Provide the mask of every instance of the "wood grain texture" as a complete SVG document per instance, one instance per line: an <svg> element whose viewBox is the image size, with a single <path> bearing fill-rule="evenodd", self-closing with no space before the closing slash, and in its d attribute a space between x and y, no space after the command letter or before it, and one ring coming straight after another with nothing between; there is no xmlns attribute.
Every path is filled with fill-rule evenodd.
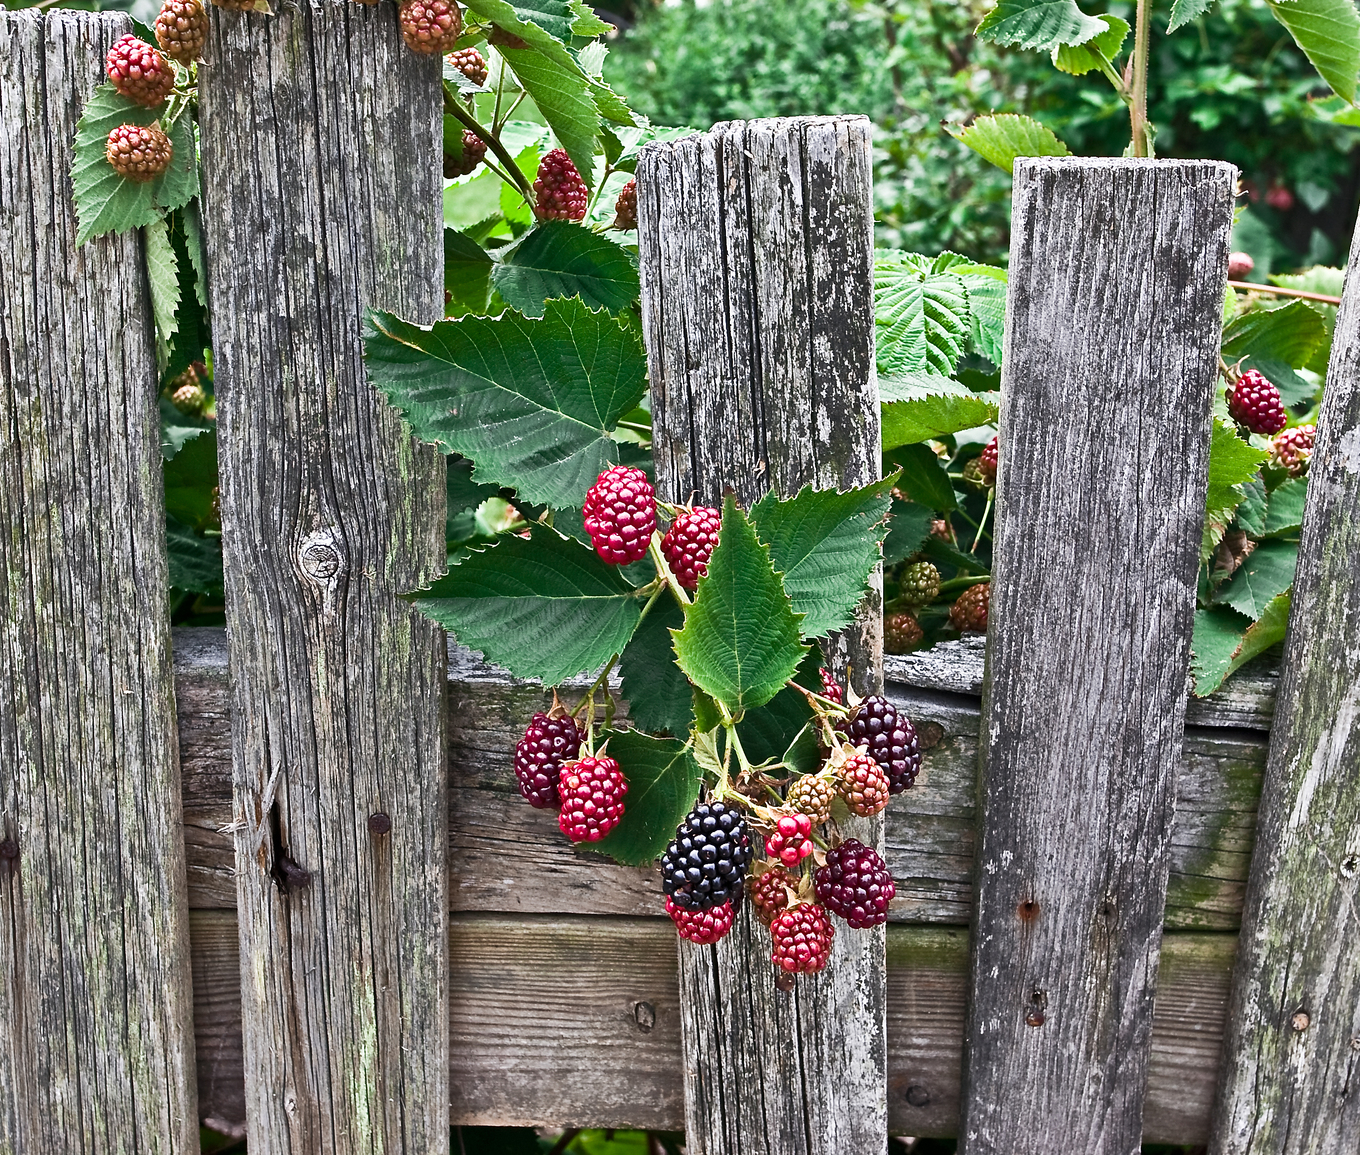
<svg viewBox="0 0 1360 1155"><path fill-rule="evenodd" d="M962 1150L967 1155L1127 1154L1139 1148L1171 841L1176 766L1181 759L1192 617L1206 486L1210 407L1216 370L1235 170L1228 164L1043 158L1016 161L1001 417L996 530L980 763L982 793Z"/></svg>
<svg viewBox="0 0 1360 1155"><path fill-rule="evenodd" d="M140 235L104 237L78 248L69 174L75 128L85 102L103 78L103 58L116 38L133 30L127 16L57 11L0 13L0 573L5 595L0 625L0 1151L7 1155L197 1152L188 928L169 626L165 603L167 577L153 323Z"/></svg>
<svg viewBox="0 0 1360 1155"><path fill-rule="evenodd" d="M1339 1155L1360 1150L1360 1099L1355 1078L1360 1057L1360 913L1355 905L1360 886L1360 541L1360 229L1352 247L1312 459L1280 689L1243 925L1243 949L1234 983L1233 1020L1213 1143L1214 1153Z"/></svg>
<svg viewBox="0 0 1360 1155"><path fill-rule="evenodd" d="M416 57L400 40L395 7L314 0L267 17L215 10L200 89L206 225L218 400L225 580L233 694L236 870L241 929L250 1152L403 1153L448 1151L447 894L443 634L394 595L427 582L444 564L443 464L435 452L417 446L364 378L359 322L370 305L428 324L442 313L439 60Z"/></svg>
<svg viewBox="0 0 1360 1155"><path fill-rule="evenodd" d="M735 122L673 143L648 145L638 162L639 242L643 319L651 383L654 452L660 497L717 505L728 486L747 507L770 489L789 497L807 483L823 487L861 485L880 476L879 409L873 347L870 125L861 117ZM869 1155L886 1149L883 931L840 928L827 971L801 980L792 995L776 990L768 937L746 908L729 938L711 948L679 943L688 1149L695 1155L814 1155L851 1150ZM863 603L854 625L828 646L832 667L849 670L860 694L882 686L881 593ZM852 831L869 845L883 845L881 817Z"/></svg>

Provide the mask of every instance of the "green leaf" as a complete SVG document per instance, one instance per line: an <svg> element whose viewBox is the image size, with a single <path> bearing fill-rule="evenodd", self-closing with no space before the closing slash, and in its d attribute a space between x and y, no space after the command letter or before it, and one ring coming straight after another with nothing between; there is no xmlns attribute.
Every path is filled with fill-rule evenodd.
<svg viewBox="0 0 1360 1155"><path fill-rule="evenodd" d="M883 558L885 566L895 564L918 552L930 537L932 524L935 519L934 511L918 503L894 498L892 503L888 534L883 545Z"/></svg>
<svg viewBox="0 0 1360 1155"><path fill-rule="evenodd" d="M676 828L695 803L702 781L702 771L683 743L675 739L649 737L635 731L605 731L599 736L608 742L607 754L617 760L628 785L623 816L616 827L603 839L589 848L608 855L624 865L645 866L658 857L674 837Z"/></svg>
<svg viewBox="0 0 1360 1155"><path fill-rule="evenodd" d="M618 312L627 308L639 297L639 276L629 252L611 240L579 224L556 220L539 223L506 251L492 273L492 282L507 303L530 318L543 316L544 302L551 298L580 296L587 306Z"/></svg>
<svg viewBox="0 0 1360 1155"><path fill-rule="evenodd" d="M1251 446L1240 438L1231 424L1215 417L1212 428L1208 474L1207 509L1211 516L1222 513L1231 514L1244 495L1241 487L1252 479L1267 457L1266 453Z"/></svg>
<svg viewBox="0 0 1360 1155"><path fill-rule="evenodd" d="M1258 620L1248 628L1228 670L1229 674L1277 643L1283 641L1286 635L1292 596L1291 591L1285 591L1273 598L1263 610Z"/></svg>
<svg viewBox="0 0 1360 1155"><path fill-rule="evenodd" d="M1279 308L1254 310L1239 315L1226 326L1223 335L1223 356L1230 362L1245 356L1270 359L1294 368L1306 366L1318 346L1328 338L1327 326L1321 313L1303 301L1297 300Z"/></svg>
<svg viewBox="0 0 1360 1155"><path fill-rule="evenodd" d="M804 616L800 629L805 637L820 637L849 623L865 592L869 576L881 558L880 545L887 531L886 517L891 503L890 493L895 477L843 492L805 488L786 501L769 492L751 509L750 520L760 541L769 546L771 563L781 575L794 612Z"/></svg>
<svg viewBox="0 0 1360 1155"><path fill-rule="evenodd" d="M221 536L204 536L171 515L167 515L166 524L169 582L172 588L188 592L209 595L221 594L224 585Z"/></svg>
<svg viewBox="0 0 1360 1155"><path fill-rule="evenodd" d="M598 668L627 645L640 616L641 601L616 568L601 561L591 549L544 526L533 526L527 539L514 534L504 536L492 547L475 551L427 589L409 595L421 612L456 635L459 641L520 677L539 679L553 686L576 674Z"/></svg>
<svg viewBox="0 0 1360 1155"><path fill-rule="evenodd" d="M194 275L195 296L199 305L205 312L208 308L206 263L204 258L202 230L198 202L196 198L184 205L180 216L183 224L185 246Z"/></svg>
<svg viewBox="0 0 1360 1155"><path fill-rule="evenodd" d="M1299 47L1336 94L1351 103L1355 102L1358 73L1360 69L1360 16L1353 0L1267 0L1272 13L1289 32Z"/></svg>
<svg viewBox="0 0 1360 1155"><path fill-rule="evenodd" d="M447 453L460 453L476 462L476 480L515 488L525 501L561 508L579 507L596 475L618 460L618 448L610 435L620 417L636 406L645 392L645 357L637 331L602 312L593 312L577 299L548 301L543 319L529 319L509 310L499 318L466 317L421 328L381 313L370 314L364 337L369 377L411 424L416 435Z"/></svg>
<svg viewBox="0 0 1360 1155"><path fill-rule="evenodd" d="M169 364L171 342L178 328L176 314L180 304L179 272L174 249L171 243L168 225L164 219L155 219L144 227L144 242L152 308L156 334L157 361L162 373Z"/></svg>
<svg viewBox="0 0 1360 1155"><path fill-rule="evenodd" d="M975 393L966 387L947 378L935 377L926 380L918 379L906 381L880 380L880 388L884 401L882 408L882 443L885 450L996 422L999 414L999 392Z"/></svg>
<svg viewBox="0 0 1360 1155"><path fill-rule="evenodd" d="M1298 543L1278 540L1270 540L1261 543L1237 569L1230 580L1215 598L1217 602L1228 605L1253 620L1261 616L1269 602L1292 586L1298 555Z"/></svg>
<svg viewBox="0 0 1360 1155"><path fill-rule="evenodd" d="M680 629L684 622L683 610L673 597L664 594L642 620L620 659L623 694L629 705L629 717L639 729L655 733L666 732L678 737L688 735L692 716L692 687L675 660L671 631Z"/></svg>
<svg viewBox="0 0 1360 1155"><path fill-rule="evenodd" d="M761 544L751 523L730 494L725 500L720 534L705 576L701 578L683 629L674 635L676 657L692 683L724 705L735 717L770 700L796 671L807 648L800 640L799 618L794 612L779 576L772 567L769 548Z"/></svg>
<svg viewBox="0 0 1360 1155"><path fill-rule="evenodd" d="M157 122L166 108L147 109L120 95L107 81L90 98L77 125L71 177L79 223L77 245L97 235L148 225L187 203L198 191L198 170L191 117L185 112L168 131L173 150L170 167L161 178L148 182L134 182L121 177L106 160L105 150L109 134L121 124L150 125Z"/></svg>
<svg viewBox="0 0 1360 1155"><path fill-rule="evenodd" d="M194 529L201 528L213 518L213 490L218 484L217 434L215 429L209 429L186 441L174 457L164 462L164 492L167 514Z"/></svg>
<svg viewBox="0 0 1360 1155"><path fill-rule="evenodd" d="M1306 500L1307 478L1296 478L1284 482L1271 492L1269 496L1261 536L1274 536L1296 531L1301 528Z"/></svg>
<svg viewBox="0 0 1360 1155"><path fill-rule="evenodd" d="M444 286L450 298L445 311L455 316L462 313L485 314L488 308L491 273L495 262L476 242L460 231L446 228L444 232Z"/></svg>
<svg viewBox="0 0 1360 1155"><path fill-rule="evenodd" d="M963 574L984 575L989 573L989 567L975 555L964 552L940 538L932 536L927 538L919 552L938 566L957 567Z"/></svg>
<svg viewBox="0 0 1360 1155"><path fill-rule="evenodd" d="M1235 511L1236 521L1239 527L1253 537L1260 537L1263 533L1267 504L1267 498L1264 482L1259 476L1255 476L1243 486L1243 498Z"/></svg>
<svg viewBox="0 0 1360 1155"><path fill-rule="evenodd" d="M625 101L605 82L597 76L587 76L589 91L598 111L603 119L617 125L634 126L638 124L640 118L630 109Z"/></svg>
<svg viewBox="0 0 1360 1155"><path fill-rule="evenodd" d="M949 271L960 277L967 289L971 324L970 337L974 350L997 366L1001 365L1004 334L1007 270L983 264L965 263L952 265Z"/></svg>
<svg viewBox="0 0 1360 1155"><path fill-rule="evenodd" d="M1079 45L1068 44L1055 46L1052 50L1052 63L1061 71L1074 75L1083 75L1110 63L1118 56L1130 28L1129 24L1117 16L1106 14L1101 17L1108 25L1105 31Z"/></svg>
<svg viewBox="0 0 1360 1155"><path fill-rule="evenodd" d="M602 20L584 0L569 0L573 17L572 34L577 37L594 37L614 31L615 26Z"/></svg>
<svg viewBox="0 0 1360 1155"><path fill-rule="evenodd" d="M1049 50L1057 46L1082 44L1104 33L1107 28L1106 20L1085 15L1073 0L1002 0L986 14L975 31L979 38L1001 45L1013 45L1025 49Z"/></svg>
<svg viewBox="0 0 1360 1155"><path fill-rule="evenodd" d="M1167 31L1171 33L1208 12L1216 0L1174 0L1171 13L1170 21Z"/></svg>
<svg viewBox="0 0 1360 1155"><path fill-rule="evenodd" d="M489 498L499 496L499 486L478 484L472 480L473 463L466 458L454 456L447 461L446 478L446 539L450 542L461 542L477 535L476 516L478 508Z"/></svg>
<svg viewBox="0 0 1360 1155"><path fill-rule="evenodd" d="M897 487L907 494L911 500L933 511L950 512L957 508L956 498L945 464L929 446L924 444L898 446L890 452L891 461L901 469Z"/></svg>
<svg viewBox="0 0 1360 1155"><path fill-rule="evenodd" d="M1248 623L1236 612L1223 607L1197 610L1194 617L1192 644L1192 669L1194 677L1195 694L1202 697L1213 693L1221 684L1231 667L1233 654L1237 651Z"/></svg>
<svg viewBox="0 0 1360 1155"><path fill-rule="evenodd" d="M589 79L572 58L569 68L554 56L545 55L535 47L513 48L503 46L498 49L576 167L588 187L593 183L594 158L601 120Z"/></svg>
<svg viewBox="0 0 1360 1155"><path fill-rule="evenodd" d="M958 140L990 162L1008 172L1012 172L1015 158L1027 156L1068 156L1071 152L1050 129L1029 117L1017 114L1005 113L978 117L968 126L945 124L945 129Z"/></svg>
<svg viewBox="0 0 1360 1155"><path fill-rule="evenodd" d="M766 704L746 713L738 729L743 749L752 764L781 760L811 718L812 711L806 697L796 689L787 686ZM805 656L793 680L797 683L818 693L823 692L819 670L823 663L820 647L814 644Z"/></svg>
<svg viewBox="0 0 1360 1155"><path fill-rule="evenodd" d="M562 58L574 64L565 46L573 34L573 26L578 18L569 0L467 0L465 8L549 55L560 49Z"/></svg>
<svg viewBox="0 0 1360 1155"><path fill-rule="evenodd" d="M875 313L877 360L880 371L891 376L930 371L947 376L952 374L971 334L967 291L961 279L952 272L935 272L926 260L914 254L896 253L875 262Z"/></svg>

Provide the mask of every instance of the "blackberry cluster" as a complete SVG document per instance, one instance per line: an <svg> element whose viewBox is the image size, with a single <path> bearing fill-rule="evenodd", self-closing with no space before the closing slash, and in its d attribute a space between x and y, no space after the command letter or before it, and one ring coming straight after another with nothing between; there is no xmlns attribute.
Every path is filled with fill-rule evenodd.
<svg viewBox="0 0 1360 1155"><path fill-rule="evenodd" d="M637 197L636 178L628 180L621 190L616 200L615 209L616 217L612 227L619 230L635 230L637 226Z"/></svg>
<svg viewBox="0 0 1360 1155"><path fill-rule="evenodd" d="M993 436L984 448L978 459L978 470L983 479L994 484L996 477L998 461L998 436Z"/></svg>
<svg viewBox="0 0 1360 1155"><path fill-rule="evenodd" d="M952 627L961 632L985 633L987 628L990 591L990 582L982 582L964 590L949 611L949 621Z"/></svg>
<svg viewBox="0 0 1360 1155"><path fill-rule="evenodd" d="M923 640L924 632L915 615L908 611L898 611L884 616L884 647L887 652L895 654L904 654L913 651Z"/></svg>
<svg viewBox="0 0 1360 1155"><path fill-rule="evenodd" d="M918 738L913 724L883 695L875 695L863 700L845 729L850 743L854 747L865 747L869 756L882 768L888 779L890 792L894 794L901 793L913 785L920 770L921 754Z"/></svg>
<svg viewBox="0 0 1360 1155"><path fill-rule="evenodd" d="M699 578L706 574L708 562L717 543L721 524L721 512L715 509L700 506L679 515L668 529L661 542L661 550L681 586L690 590L697 588Z"/></svg>
<svg viewBox="0 0 1360 1155"><path fill-rule="evenodd" d="M473 131L466 129L462 132L461 152L457 157L445 151L443 159L443 175L447 180L470 174L481 164L485 157L487 150L487 143Z"/></svg>
<svg viewBox="0 0 1360 1155"><path fill-rule="evenodd" d="M886 921L890 902L895 895L895 885L885 864L876 851L855 839L848 839L827 853L826 864L815 873L814 883L818 900L852 927L862 929L882 924Z"/></svg>
<svg viewBox="0 0 1360 1155"><path fill-rule="evenodd" d="M1233 419L1255 433L1266 436L1280 432L1288 422L1278 388L1257 370L1249 369L1243 372L1235 385L1227 391L1226 398L1229 412Z"/></svg>
<svg viewBox="0 0 1360 1155"><path fill-rule="evenodd" d="M609 564L620 565L632 563L646 555L656 524L655 492L643 471L636 468L617 465L601 473L586 495L583 510L584 526L599 557Z"/></svg>
<svg viewBox="0 0 1360 1155"><path fill-rule="evenodd" d="M570 716L554 717L540 711L534 715L523 736L516 745L514 767L521 795L537 809L560 807L559 781L563 763L579 756L582 737L574 719Z"/></svg>
<svg viewBox="0 0 1360 1155"><path fill-rule="evenodd" d="M677 829L676 838L669 844L661 860L664 893L678 906L688 910L705 910L730 901L740 892L747 869L752 859L752 849L746 822L740 810L719 801L697 803Z"/></svg>
<svg viewBox="0 0 1360 1155"><path fill-rule="evenodd" d="M770 927L773 945L772 960L778 968L789 974L821 972L827 964L834 936L834 926L825 908L819 904L800 903L785 910L776 916Z"/></svg>
<svg viewBox="0 0 1360 1155"><path fill-rule="evenodd" d="M735 916L735 903L729 902L703 910L688 910L675 904L668 896L665 900L665 908L676 927L679 937L696 944L705 945L716 943L730 932Z"/></svg>
<svg viewBox="0 0 1360 1155"><path fill-rule="evenodd" d="M565 762L560 773L558 789L561 800L559 828L572 842L595 842L601 840L619 823L624 811L623 797L628 793L628 786L615 759L602 755Z"/></svg>
<svg viewBox="0 0 1360 1155"><path fill-rule="evenodd" d="M563 148L551 151L542 158L533 187L535 192L535 215L540 219L558 219L578 221L585 217L588 206L588 190L575 165Z"/></svg>
<svg viewBox="0 0 1360 1155"><path fill-rule="evenodd" d="M124 178L138 183L152 181L162 176L168 169L173 157L173 144L160 127L125 124L117 127L110 132L106 145L106 158L114 170Z"/></svg>
<svg viewBox="0 0 1360 1155"><path fill-rule="evenodd" d="M198 60L205 44L209 26L208 16L201 0L165 0L155 23L155 33L158 44L166 55L184 64L189 64Z"/></svg>
<svg viewBox="0 0 1360 1155"><path fill-rule="evenodd" d="M422 55L443 54L451 49L463 30L461 11L455 0L405 0L398 9L399 22L404 40L411 50Z"/></svg>
<svg viewBox="0 0 1360 1155"><path fill-rule="evenodd" d="M109 80L120 94L137 104L150 108L156 107L167 98L175 83L174 68L156 48L129 33L118 39L110 49L106 58L106 70Z"/></svg>
<svg viewBox="0 0 1360 1155"><path fill-rule="evenodd" d="M799 877L779 865L764 872L753 884L751 898L757 917L768 928L775 918L788 907L788 894L790 890L797 892L799 884Z"/></svg>
<svg viewBox="0 0 1360 1155"><path fill-rule="evenodd" d="M884 771L874 759L866 754L855 753L846 758L838 772L838 782L841 795L852 812L864 817L871 817L881 812L888 804L890 793L890 782Z"/></svg>
<svg viewBox="0 0 1360 1155"><path fill-rule="evenodd" d="M903 572L899 583L902 599L913 605L924 605L930 603L939 594L941 576L937 568L927 560L907 566Z"/></svg>
<svg viewBox="0 0 1360 1155"><path fill-rule="evenodd" d="M1291 477L1298 477L1304 475L1313 454L1316 432L1316 428L1312 423L1284 430L1273 438L1270 447L1270 455L1273 464L1287 470Z"/></svg>
<svg viewBox="0 0 1360 1155"><path fill-rule="evenodd" d="M446 58L448 63L467 78L471 83L480 86L485 84L488 76L487 62L476 48L468 47L448 54Z"/></svg>
<svg viewBox="0 0 1360 1155"><path fill-rule="evenodd" d="M818 774L801 776L789 788L786 801L788 806L799 814L807 816L813 824L821 824L830 817L831 804L836 795L835 781L828 776Z"/></svg>

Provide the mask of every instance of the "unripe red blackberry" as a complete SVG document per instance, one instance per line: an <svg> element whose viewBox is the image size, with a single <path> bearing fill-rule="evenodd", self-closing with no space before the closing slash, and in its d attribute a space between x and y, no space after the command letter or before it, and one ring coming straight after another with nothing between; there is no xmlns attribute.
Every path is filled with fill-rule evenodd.
<svg viewBox="0 0 1360 1155"><path fill-rule="evenodd" d="M998 436L993 436L986 445L978 459L978 466L979 472L983 479L994 484L996 477L998 461Z"/></svg>
<svg viewBox="0 0 1360 1155"><path fill-rule="evenodd" d="M1234 251L1229 254L1228 263L1228 279L1233 280L1241 280L1254 269L1254 260L1248 253L1241 251Z"/></svg>
<svg viewBox="0 0 1360 1155"><path fill-rule="evenodd" d="M118 175L135 182L147 182L157 179L167 171L173 157L173 146L169 138L159 127L124 124L111 131L106 144L106 158Z"/></svg>
<svg viewBox="0 0 1360 1155"><path fill-rule="evenodd" d="M668 896L665 900L665 909L676 927L679 937L696 944L707 945L715 943L724 937L731 929L735 915L734 902L729 902L700 911L693 911L677 906Z"/></svg>
<svg viewBox="0 0 1360 1155"><path fill-rule="evenodd" d="M815 872L814 883L818 900L852 927L862 929L882 924L886 921L890 902L895 895L895 885L881 856L873 849L854 839L848 839L827 853L825 865Z"/></svg>
<svg viewBox="0 0 1360 1155"><path fill-rule="evenodd" d="M921 763L920 745L914 725L883 695L872 695L860 704L845 729L851 746L865 748L868 754L882 769L888 779L891 793L898 794L911 787L917 778Z"/></svg>
<svg viewBox="0 0 1360 1155"><path fill-rule="evenodd" d="M800 882L799 877L781 866L775 866L761 874L751 888L751 900L758 919L768 928L779 913L788 908L790 889L796 894Z"/></svg>
<svg viewBox="0 0 1360 1155"><path fill-rule="evenodd" d="M801 903L785 910L774 919L770 927L773 947L772 960L778 968L787 973L818 973L827 965L834 936L834 926L825 908L819 904Z"/></svg>
<svg viewBox="0 0 1360 1155"><path fill-rule="evenodd" d="M611 565L631 564L646 555L656 524L656 506L654 489L641 469L617 465L601 473L586 495L583 510L584 526L599 557Z"/></svg>
<svg viewBox="0 0 1360 1155"><path fill-rule="evenodd" d="M616 760L603 754L565 762L560 773L558 789L561 801L559 827L572 842L595 842L601 840L619 823L624 811L623 797L628 793L628 786Z"/></svg>
<svg viewBox="0 0 1360 1155"><path fill-rule="evenodd" d="M809 816L800 813L778 817L776 823L776 830L766 839L766 854L781 861L786 867L793 868L803 859L811 855L814 849L811 834L813 822Z"/></svg>
<svg viewBox="0 0 1360 1155"><path fill-rule="evenodd" d="M615 208L616 216L612 228L622 230L633 230L637 228L637 197L636 178L628 180L622 188L616 200Z"/></svg>
<svg viewBox="0 0 1360 1155"><path fill-rule="evenodd" d="M516 746L514 766L521 795L536 808L555 808L560 805L559 781L563 762L578 758L582 734L571 716L554 717L539 711L534 716Z"/></svg>
<svg viewBox="0 0 1360 1155"><path fill-rule="evenodd" d="M983 582L964 589L949 611L949 620L952 627L961 632L985 633L987 628L990 588L990 582Z"/></svg>
<svg viewBox="0 0 1360 1155"><path fill-rule="evenodd" d="M158 44L166 55L184 64L191 64L199 59L208 34L209 18L201 0L165 0L155 23L155 33Z"/></svg>
<svg viewBox="0 0 1360 1155"><path fill-rule="evenodd" d="M797 778L788 789L786 803L791 809L808 817L814 825L819 825L829 818L832 803L837 793L834 778L823 774L810 774Z"/></svg>
<svg viewBox="0 0 1360 1155"><path fill-rule="evenodd" d="M913 651L923 639L924 632L917 618L907 610L884 615L884 648L888 653L903 654Z"/></svg>
<svg viewBox="0 0 1360 1155"><path fill-rule="evenodd" d="M993 488L994 480L987 478L984 474L980 457L974 457L965 464L962 473L962 480L967 487L975 492L984 493Z"/></svg>
<svg viewBox="0 0 1360 1155"><path fill-rule="evenodd" d="M483 139L471 130L465 129L462 135L462 153L456 157L446 151L443 158L443 175L447 180L472 173L482 162L487 152L487 144Z"/></svg>
<svg viewBox="0 0 1360 1155"><path fill-rule="evenodd" d="M446 58L449 64L475 85L481 86L485 84L488 74L487 62L476 48L468 47L449 53Z"/></svg>
<svg viewBox="0 0 1360 1155"><path fill-rule="evenodd" d="M881 812L888 804L890 792L889 779L876 761L867 754L853 753L847 757L837 770L837 779L839 792L852 812L864 817L870 817Z"/></svg>
<svg viewBox="0 0 1360 1155"><path fill-rule="evenodd" d="M823 696L838 704L843 704L844 700L843 690L830 671L823 667L819 669Z"/></svg>
<svg viewBox="0 0 1360 1155"><path fill-rule="evenodd" d="M661 859L664 893L685 909L702 910L731 901L741 890L747 869L753 856L747 825L740 810L719 801L697 803L677 829L676 838L669 844Z"/></svg>
<svg viewBox="0 0 1360 1155"><path fill-rule="evenodd" d="M678 515L662 538L661 550L677 580L682 587L693 591L697 587L698 581L707 571L707 564L717 543L721 526L721 513L716 509L700 506Z"/></svg>
<svg viewBox="0 0 1360 1155"><path fill-rule="evenodd" d="M149 108L156 107L164 101L174 86L175 80L174 68L156 48L129 33L118 39L108 52L106 59L106 72L115 89L122 95L135 103Z"/></svg>
<svg viewBox="0 0 1360 1155"><path fill-rule="evenodd" d="M557 219L577 221L585 217L588 206L588 190L574 163L563 149L558 148L551 151L542 158L533 187L535 192L535 215L540 219Z"/></svg>
<svg viewBox="0 0 1360 1155"><path fill-rule="evenodd" d="M1257 370L1249 369L1242 373L1236 384L1228 389L1226 396L1229 412L1233 419L1257 434L1270 435L1282 430L1288 421L1278 388Z"/></svg>
<svg viewBox="0 0 1360 1155"><path fill-rule="evenodd" d="M1287 470L1291 477L1299 477L1305 473L1314 450L1316 428L1312 423L1284 430L1274 437L1270 446L1271 461L1276 465Z"/></svg>
<svg viewBox="0 0 1360 1155"><path fill-rule="evenodd" d="M899 583L902 598L911 604L922 605L930 603L939 593L941 577L937 568L927 560L908 565L902 573Z"/></svg>
<svg viewBox="0 0 1360 1155"><path fill-rule="evenodd" d="M462 32L461 10L454 0L405 0L398 8L399 22L404 40L411 50L422 55L442 54L450 50Z"/></svg>

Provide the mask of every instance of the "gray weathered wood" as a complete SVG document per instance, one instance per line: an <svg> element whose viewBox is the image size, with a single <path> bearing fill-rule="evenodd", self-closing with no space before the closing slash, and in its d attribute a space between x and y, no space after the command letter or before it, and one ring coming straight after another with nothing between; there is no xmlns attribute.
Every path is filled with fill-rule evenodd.
<svg viewBox="0 0 1360 1155"><path fill-rule="evenodd" d="M1139 1147L1171 839L1175 770L1181 755L1191 627L1207 474L1208 437L1235 174L1227 163L1046 159L1017 160L1003 379L996 531L981 750L982 792L962 1149L965 1153L1126 1155Z"/></svg>
<svg viewBox="0 0 1360 1155"><path fill-rule="evenodd" d="M107 48L133 27L126 16L56 11L0 13L0 568L6 596L0 623L0 1102L0 1153L197 1153L188 928L169 626L164 602L167 579L153 325L140 234L100 238L78 249L69 173L75 127L85 101L101 81Z"/></svg>
<svg viewBox="0 0 1360 1155"><path fill-rule="evenodd" d="M442 463L433 451L416 446L364 378L359 328L365 307L382 307L427 324L442 313L439 59L419 58L402 44L394 7L314 0L271 17L214 10L207 65L200 73L204 198L218 404L226 594L233 694L236 857L242 952L250 1152L414 1153L446 1150L448 1086L446 799L443 738L444 650L441 632L394 596L428 581L444 564Z"/></svg>
<svg viewBox="0 0 1360 1155"><path fill-rule="evenodd" d="M1235 978L1226 1068L1211 1150L1219 1155L1341 1154L1360 1150L1360 1097L1354 1080L1360 1055L1360 917L1356 905L1360 874L1360 554L1360 227L1350 257L1312 460L1280 690L1243 925L1243 948Z"/></svg>
<svg viewBox="0 0 1360 1155"><path fill-rule="evenodd" d="M761 121L720 125L707 134L644 149L638 170L642 304L652 390L654 450L660 494L667 499L717 505L726 486L748 505L771 489L789 497L804 485L839 486L865 483L879 477L879 410L873 355L870 125L861 117ZM680 944L688 1149L695 1155L821 1155L852 1150L867 1155L886 1149L884 931L840 928L828 969L787 995L776 989L767 932L743 909L733 933L715 948ZM831 655L863 694L881 686L881 597L870 597ZM882 818L863 823L855 836L882 845Z"/></svg>

